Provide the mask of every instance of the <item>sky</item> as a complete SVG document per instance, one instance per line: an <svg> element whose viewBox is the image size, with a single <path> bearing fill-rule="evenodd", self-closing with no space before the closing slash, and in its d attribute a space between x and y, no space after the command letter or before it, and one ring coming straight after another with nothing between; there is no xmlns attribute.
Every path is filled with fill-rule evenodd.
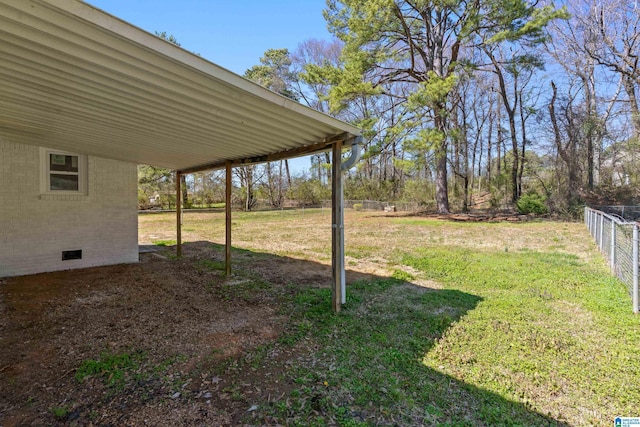
<svg viewBox="0 0 640 427"><path fill-rule="evenodd" d="M325 7L325 0L176 0L172 1L160 0L85 0L90 4L125 21L151 33L164 31L176 38L183 48L196 53L222 67L241 75L249 68L259 63L259 59L268 48L287 48L292 52L300 42L312 38L330 40L331 36L326 27L322 12Z"/></svg>

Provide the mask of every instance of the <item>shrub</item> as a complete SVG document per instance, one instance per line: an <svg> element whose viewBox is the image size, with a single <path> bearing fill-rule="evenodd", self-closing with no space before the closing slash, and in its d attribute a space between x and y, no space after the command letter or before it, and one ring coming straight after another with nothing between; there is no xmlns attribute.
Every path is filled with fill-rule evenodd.
<svg viewBox="0 0 640 427"><path fill-rule="evenodd" d="M518 211L522 214L529 214L531 213L540 215L541 214L546 214L548 211L546 204L546 198L540 195L535 193L530 193L532 194L527 194L520 197L516 204Z"/></svg>
<svg viewBox="0 0 640 427"><path fill-rule="evenodd" d="M363 204L357 203L353 205L353 209L357 211L359 211L363 209Z"/></svg>

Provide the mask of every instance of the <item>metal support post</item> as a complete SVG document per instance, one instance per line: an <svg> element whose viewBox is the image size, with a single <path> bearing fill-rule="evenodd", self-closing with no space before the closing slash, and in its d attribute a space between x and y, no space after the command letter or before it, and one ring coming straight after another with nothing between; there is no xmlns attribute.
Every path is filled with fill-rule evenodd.
<svg viewBox="0 0 640 427"><path fill-rule="evenodd" d="M232 222L231 202L232 188L232 165L230 161L226 161L226 179L225 202L225 274L230 277L231 273L231 252L232 238L231 234Z"/></svg>
<svg viewBox="0 0 640 427"><path fill-rule="evenodd" d="M182 241L181 237L182 213L181 180L181 173L177 170L175 174L176 184L176 254L179 259L182 255Z"/></svg>
<svg viewBox="0 0 640 427"><path fill-rule="evenodd" d="M344 248L342 245L344 241L344 217L343 213L342 180L341 162L342 152L342 141L337 141L332 148L332 308L335 313L340 312L342 298L341 293L343 287L342 282L344 278Z"/></svg>
<svg viewBox="0 0 640 427"><path fill-rule="evenodd" d="M342 215L341 221L340 236L340 240L339 244L341 249L342 258L341 262L342 266L341 268L340 287L340 304L346 304L346 275L344 259L345 249L344 237L345 233L344 226L344 193L343 180L341 176L339 184L340 188L339 189L340 204ZM339 173L342 175L342 171Z"/></svg>

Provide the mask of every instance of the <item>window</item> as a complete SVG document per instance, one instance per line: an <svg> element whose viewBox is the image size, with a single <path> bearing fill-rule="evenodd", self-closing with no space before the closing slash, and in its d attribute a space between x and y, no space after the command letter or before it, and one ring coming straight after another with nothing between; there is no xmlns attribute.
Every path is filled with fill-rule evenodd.
<svg viewBox="0 0 640 427"><path fill-rule="evenodd" d="M45 193L75 193L86 194L86 156L78 154L46 149L41 149L41 163L43 167L43 178L41 181L41 190Z"/></svg>

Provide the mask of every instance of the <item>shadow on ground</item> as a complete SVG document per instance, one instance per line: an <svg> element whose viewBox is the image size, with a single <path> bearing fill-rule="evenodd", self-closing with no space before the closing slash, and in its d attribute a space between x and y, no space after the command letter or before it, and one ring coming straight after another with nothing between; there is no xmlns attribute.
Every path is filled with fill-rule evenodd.
<svg viewBox="0 0 640 427"><path fill-rule="evenodd" d="M176 260L172 247L141 255L141 263L0 279L0 425L159 425L450 425L564 425L521 404L447 376L424 365L421 359L447 330L480 302L479 297L452 290L433 289L390 278L347 272L349 301L340 315L330 313L330 265L238 249L233 250L234 276L223 277L223 247L209 242L196 242L183 245L184 257Z"/></svg>

